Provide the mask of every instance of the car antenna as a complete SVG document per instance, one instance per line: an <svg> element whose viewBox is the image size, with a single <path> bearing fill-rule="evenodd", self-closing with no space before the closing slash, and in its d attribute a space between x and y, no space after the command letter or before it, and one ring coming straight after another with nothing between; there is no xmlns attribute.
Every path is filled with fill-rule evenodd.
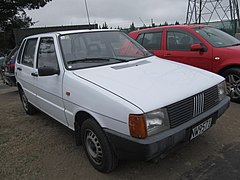
<svg viewBox="0 0 240 180"><path fill-rule="evenodd" d="M146 25L140 17L139 18L142 23L143 23L143 27L146 27Z"/></svg>

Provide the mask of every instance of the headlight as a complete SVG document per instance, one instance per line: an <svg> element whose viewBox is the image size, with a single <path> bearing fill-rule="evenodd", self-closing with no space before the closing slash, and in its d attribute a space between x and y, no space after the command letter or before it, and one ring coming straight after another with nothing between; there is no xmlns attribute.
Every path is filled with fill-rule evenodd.
<svg viewBox="0 0 240 180"><path fill-rule="evenodd" d="M145 117L147 129L148 135L152 135L165 130L168 129L169 129L169 121L167 111L164 107L163 109L161 109L155 110L145 114Z"/></svg>
<svg viewBox="0 0 240 180"><path fill-rule="evenodd" d="M132 115L134 114L129 115L129 123L130 135L134 137L141 138L146 138L146 137L163 131L170 128L169 121L167 111L165 108L161 108L163 109L158 109L145 114L139 115Z"/></svg>
<svg viewBox="0 0 240 180"><path fill-rule="evenodd" d="M222 101L226 96L226 85L224 80L223 82L219 83L218 86L218 91L219 101Z"/></svg>

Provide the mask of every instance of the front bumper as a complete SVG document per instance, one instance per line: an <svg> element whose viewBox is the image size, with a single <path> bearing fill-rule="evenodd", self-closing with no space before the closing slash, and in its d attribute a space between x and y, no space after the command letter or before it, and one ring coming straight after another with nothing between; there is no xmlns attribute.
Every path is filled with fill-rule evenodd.
<svg viewBox="0 0 240 180"><path fill-rule="evenodd" d="M205 112L185 123L175 128L170 129L161 133L148 137L144 139L139 139L127 136L117 132L108 129L104 129L110 143L116 154L120 159L131 159L146 160L150 160L158 157L172 150L176 146L185 142L189 142L191 132L191 128L197 124L212 117L212 124L214 124L219 117L225 112L230 105L230 99L228 96L217 105L211 109Z"/></svg>

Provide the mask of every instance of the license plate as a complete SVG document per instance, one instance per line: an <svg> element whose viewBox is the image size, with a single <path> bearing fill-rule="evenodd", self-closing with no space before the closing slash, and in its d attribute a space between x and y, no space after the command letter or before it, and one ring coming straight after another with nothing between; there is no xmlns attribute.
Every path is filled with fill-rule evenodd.
<svg viewBox="0 0 240 180"><path fill-rule="evenodd" d="M191 140L198 136L202 134L211 127L212 122L212 118L209 118L209 119L205 121L193 128L192 129L190 139Z"/></svg>

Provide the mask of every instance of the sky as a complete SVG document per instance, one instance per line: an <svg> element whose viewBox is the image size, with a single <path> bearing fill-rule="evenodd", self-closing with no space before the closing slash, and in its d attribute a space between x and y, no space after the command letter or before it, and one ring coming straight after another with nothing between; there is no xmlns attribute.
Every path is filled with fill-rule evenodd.
<svg viewBox="0 0 240 180"><path fill-rule="evenodd" d="M119 1L115 0L86 0L89 12L90 20L91 23L96 23L102 26L102 24L106 21L109 27L116 28L119 26L124 28L128 28L133 21L136 27L143 26L142 20L146 25L151 25L151 18L156 25L162 24L166 21L169 23L174 23L177 21L181 23L185 23L188 1L189 0L123 0ZM51 26L68 25L73 25L88 24L87 15L85 5L85 0L53 0L42 8L35 10L26 10L27 14L32 18L34 22L38 22L33 27Z"/></svg>

